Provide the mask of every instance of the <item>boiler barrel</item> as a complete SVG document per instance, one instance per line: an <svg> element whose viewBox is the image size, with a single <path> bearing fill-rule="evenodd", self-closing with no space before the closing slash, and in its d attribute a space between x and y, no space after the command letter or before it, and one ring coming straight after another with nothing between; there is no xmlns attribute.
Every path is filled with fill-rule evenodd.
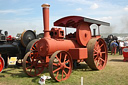
<svg viewBox="0 0 128 85"><path fill-rule="evenodd" d="M57 39L59 40L48 38L50 39L47 38L46 38L39 40L37 43L37 49L39 53L41 56L45 56L50 55L59 50L62 50L67 51L72 48L79 48L82 47L78 44L77 43L75 40L65 40L59 39L61 40Z"/></svg>
<svg viewBox="0 0 128 85"><path fill-rule="evenodd" d="M17 45L11 44L0 44L0 54L17 54L18 53L18 49Z"/></svg>

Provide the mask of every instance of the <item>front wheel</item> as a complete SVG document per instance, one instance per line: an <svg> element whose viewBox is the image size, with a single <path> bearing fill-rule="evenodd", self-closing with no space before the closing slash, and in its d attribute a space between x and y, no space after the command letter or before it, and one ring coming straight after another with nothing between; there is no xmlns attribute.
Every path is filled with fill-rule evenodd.
<svg viewBox="0 0 128 85"><path fill-rule="evenodd" d="M55 51L57 52L53 53L50 59L49 66L49 72L51 77L55 80L59 82L64 80L68 79L72 71L73 64L72 66L73 62L72 64L72 59L69 53L65 51Z"/></svg>
<svg viewBox="0 0 128 85"><path fill-rule="evenodd" d="M29 52L25 55L25 56L23 60L23 69L26 74L32 77L37 76L43 72L44 68L44 61L41 56L40 57L37 51L31 51Z"/></svg>

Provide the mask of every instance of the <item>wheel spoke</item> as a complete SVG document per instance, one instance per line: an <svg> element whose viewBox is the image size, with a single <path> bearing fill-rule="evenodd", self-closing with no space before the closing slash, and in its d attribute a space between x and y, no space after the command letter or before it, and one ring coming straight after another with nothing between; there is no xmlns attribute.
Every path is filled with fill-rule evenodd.
<svg viewBox="0 0 128 85"><path fill-rule="evenodd" d="M107 52L102 52L100 53L105 54Z"/></svg>
<svg viewBox="0 0 128 85"><path fill-rule="evenodd" d="M102 63L103 62L99 61L99 67L102 67Z"/></svg>
<svg viewBox="0 0 128 85"><path fill-rule="evenodd" d="M94 49L95 52L98 52L96 51L98 50Z"/></svg>
<svg viewBox="0 0 128 85"><path fill-rule="evenodd" d="M70 67L66 66L64 67L70 70Z"/></svg>
<svg viewBox="0 0 128 85"><path fill-rule="evenodd" d="M25 69L29 69L33 67L33 65L29 66Z"/></svg>
<svg viewBox="0 0 128 85"><path fill-rule="evenodd" d="M26 64L31 64L31 62L27 61L26 60Z"/></svg>
<svg viewBox="0 0 128 85"><path fill-rule="evenodd" d="M98 60L95 61L97 66L98 63Z"/></svg>
<svg viewBox="0 0 128 85"><path fill-rule="evenodd" d="M61 63L60 59L56 56L56 57L59 62L60 63Z"/></svg>
<svg viewBox="0 0 128 85"><path fill-rule="evenodd" d="M66 62L65 60L65 64L69 62L69 58Z"/></svg>
<svg viewBox="0 0 128 85"><path fill-rule="evenodd" d="M56 78L58 77L59 71L57 71Z"/></svg>
<svg viewBox="0 0 128 85"><path fill-rule="evenodd" d="M98 52L99 49L99 45L95 46L95 48Z"/></svg>
<svg viewBox="0 0 128 85"><path fill-rule="evenodd" d="M93 54L93 56L96 56L98 54Z"/></svg>
<svg viewBox="0 0 128 85"><path fill-rule="evenodd" d="M54 73L60 70L62 68L60 68L60 67L56 69L52 72Z"/></svg>
<svg viewBox="0 0 128 85"><path fill-rule="evenodd" d="M67 55L66 53L65 55L64 59L64 63L65 63Z"/></svg>
<svg viewBox="0 0 128 85"><path fill-rule="evenodd" d="M98 58L97 55L94 59L95 62Z"/></svg>
<svg viewBox="0 0 128 85"><path fill-rule="evenodd" d="M99 41L97 41L95 45L97 48L97 46L99 43Z"/></svg>
<svg viewBox="0 0 128 85"><path fill-rule="evenodd" d="M103 44L99 47L101 48L104 44Z"/></svg>
<svg viewBox="0 0 128 85"><path fill-rule="evenodd" d="M65 75L66 77L67 75L67 74L64 69L63 72Z"/></svg>
<svg viewBox="0 0 128 85"><path fill-rule="evenodd" d="M106 61L101 58L100 59L100 60L104 62Z"/></svg>
<svg viewBox="0 0 128 85"><path fill-rule="evenodd" d="M32 69L31 67L30 72L31 74Z"/></svg>
<svg viewBox="0 0 128 85"><path fill-rule="evenodd" d="M32 48L34 51L36 49L33 45Z"/></svg>
<svg viewBox="0 0 128 85"><path fill-rule="evenodd" d="M53 63L54 66L59 66L55 63Z"/></svg>

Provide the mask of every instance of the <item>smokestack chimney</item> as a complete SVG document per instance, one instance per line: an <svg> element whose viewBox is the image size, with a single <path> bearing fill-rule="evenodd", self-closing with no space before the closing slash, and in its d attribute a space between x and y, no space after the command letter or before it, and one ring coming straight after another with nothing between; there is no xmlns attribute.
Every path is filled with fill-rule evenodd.
<svg viewBox="0 0 128 85"><path fill-rule="evenodd" d="M50 36L49 31L50 33L49 28L49 9L50 5L48 4L44 4L40 6L44 8L42 8L43 12L43 16L44 28L44 37L49 38L50 38Z"/></svg>

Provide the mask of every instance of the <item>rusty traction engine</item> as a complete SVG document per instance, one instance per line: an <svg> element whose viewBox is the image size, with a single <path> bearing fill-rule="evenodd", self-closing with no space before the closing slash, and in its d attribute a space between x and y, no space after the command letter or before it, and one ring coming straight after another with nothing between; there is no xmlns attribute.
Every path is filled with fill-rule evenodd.
<svg viewBox="0 0 128 85"><path fill-rule="evenodd" d="M64 37L64 30L63 30L60 28L52 28L50 32L49 27L49 9L50 5L46 4L43 4L42 6L43 11L44 29L44 38L41 39L33 44L31 51L26 54L23 60L23 69L26 74L33 77L36 76L37 76L42 73L45 67L49 68L49 72L51 77L55 80L58 81L62 81L68 79L72 71L73 65L73 60L77 60L86 61L90 68L94 70L102 70L105 66L107 62L107 48L105 42L101 37L100 39L100 35L95 36L95 31L93 37L91 34L90 25L93 24L97 24L98 26L102 25L106 25L108 26L111 24L104 22L100 21L82 17L78 16L70 16L62 18L54 22L54 26L65 27L71 27L77 30L73 34L69 34Z"/></svg>

